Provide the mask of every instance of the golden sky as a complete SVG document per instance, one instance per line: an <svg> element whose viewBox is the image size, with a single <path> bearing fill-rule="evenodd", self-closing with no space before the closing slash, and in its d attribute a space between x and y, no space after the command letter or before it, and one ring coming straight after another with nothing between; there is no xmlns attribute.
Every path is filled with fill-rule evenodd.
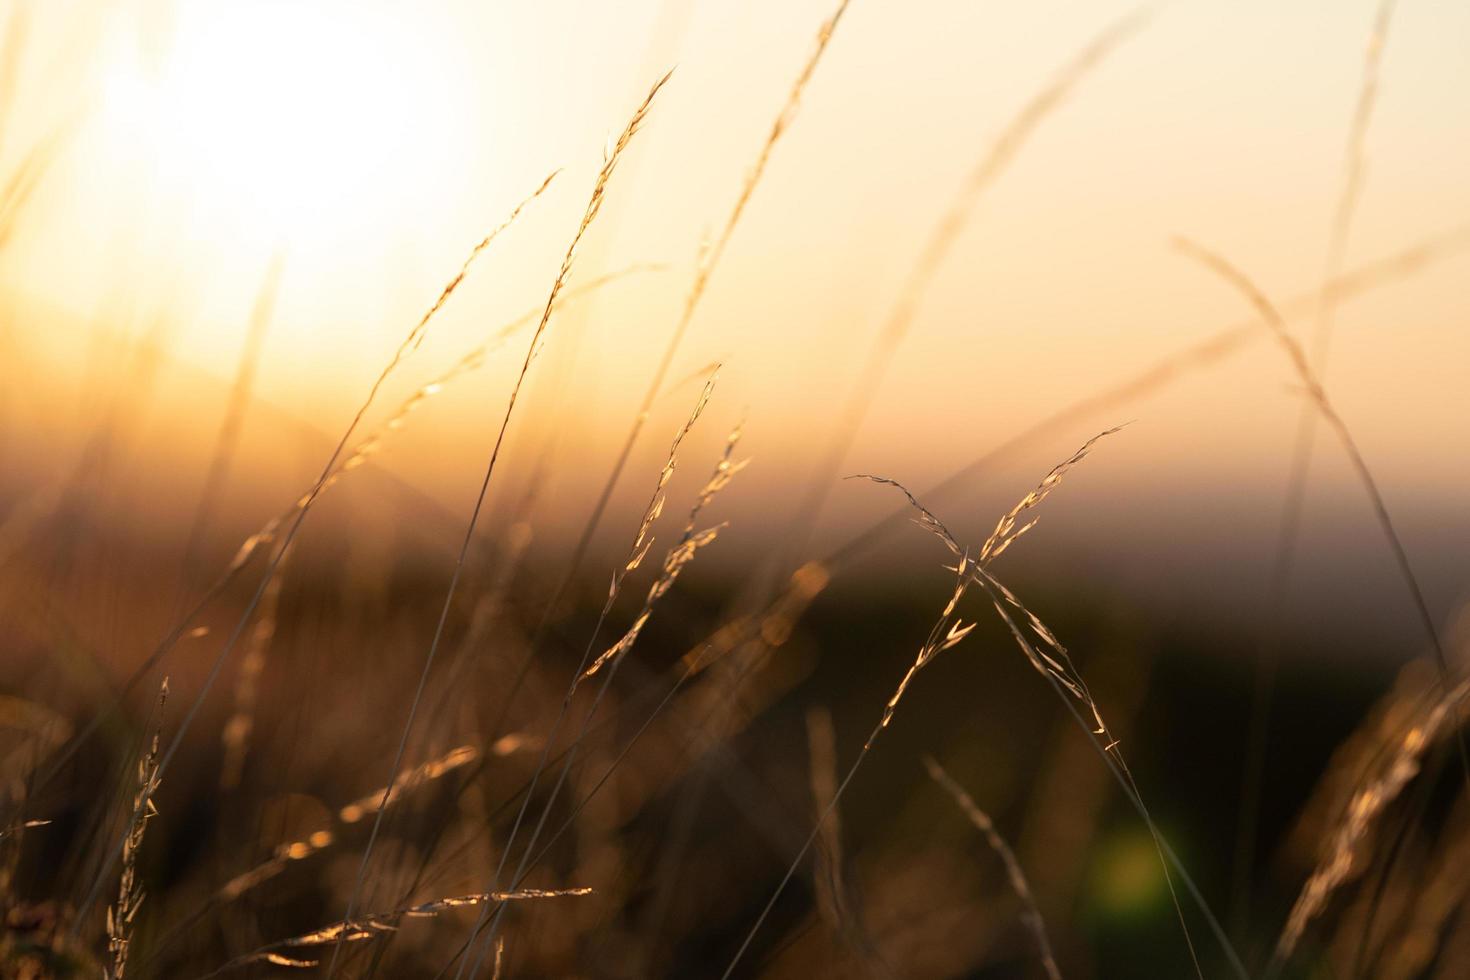
<svg viewBox="0 0 1470 980"><path fill-rule="evenodd" d="M611 135L660 73L675 68L577 261L577 281L643 262L665 266L617 281L555 319L511 442L523 472L553 446L552 499L583 499L626 427L676 317L703 240L718 229L830 5L826 0L493 4L477 2L76 2L22 6L9 31L22 38L3 159L59 132L59 154L0 259L4 287L22 313L8 341L20 411L41 418L117 368L100 336L156 336L171 355L147 419L156 452L212 435L265 272L278 254L285 268L255 387L264 405L335 434L388 356L474 243L552 170L565 168L551 187L482 258L383 400L385 410L545 295ZM1279 301L1312 293L1322 273L1376 2L1167 3L1048 115L976 206L879 387L844 469L885 472L920 487L1069 401L1109 385L1251 313L1234 291L1169 248L1182 233L1230 256ZM738 416L749 416L747 501L786 500L803 481L914 258L967 175L1018 111L1086 44L1132 8L1110 3L853 2L719 268L671 377L723 361L721 387L689 468L698 472ZM1282 483L1300 396L1281 351L1261 342L1153 396L1051 434L1021 455L986 502L1007 498L1098 428L1135 419L1078 492L1135 522L1187 499L1251 498L1269 527ZM1464 372L1470 361L1470 258L1458 256L1340 308L1327 386L1393 496L1416 513L1457 514L1470 467ZM1470 5L1403 0L1387 39L1346 266L1381 257L1470 221ZM445 390L381 460L392 471L455 509L469 500L525 340L515 340L481 372ZM661 401L626 484L651 474L696 388L686 384ZM1341 454L1325 442L1318 480L1356 514ZM835 492L834 515L877 513L871 492ZM254 417L267 445L277 414Z"/></svg>

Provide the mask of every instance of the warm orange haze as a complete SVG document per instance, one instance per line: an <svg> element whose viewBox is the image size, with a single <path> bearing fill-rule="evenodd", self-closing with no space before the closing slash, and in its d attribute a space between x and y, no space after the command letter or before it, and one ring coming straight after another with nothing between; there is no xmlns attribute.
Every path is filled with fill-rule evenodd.
<svg viewBox="0 0 1470 980"><path fill-rule="evenodd" d="M1470 969L1470 511L1470 291L1470 7L1416 2L1117 5L653 0L619 4L160 0L11 1L0 31L0 977L333 977L1463 977Z"/></svg>

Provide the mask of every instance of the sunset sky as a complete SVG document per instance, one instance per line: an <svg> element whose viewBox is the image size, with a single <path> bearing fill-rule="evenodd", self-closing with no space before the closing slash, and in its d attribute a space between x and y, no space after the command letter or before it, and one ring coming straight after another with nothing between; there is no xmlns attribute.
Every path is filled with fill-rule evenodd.
<svg viewBox="0 0 1470 980"><path fill-rule="evenodd" d="M248 465L268 500L289 500L317 454L307 430L336 434L387 357L476 241L555 168L565 171L481 259L382 403L383 412L545 295L611 135L657 76L675 69L578 260L573 281L652 262L556 317L511 444L523 478L543 451L555 454L546 514L585 500L602 478L676 318L703 240L717 230L831 4L818 2L277 3L178 2L23 5L24 41L2 153L12 161L47 137L61 147L0 264L0 282L29 320L5 339L16 446L75 438L109 342L152 335L169 355L140 424L144 459L202 458L243 346L249 314L275 255L284 270L257 380ZM1116 383L1252 312L1235 291L1169 247L1178 233L1220 250L1280 302L1310 296L1320 280L1376 3L1163 4L1050 114L978 204L877 391L844 470L887 473L919 489L1066 403ZM712 283L670 377L724 362L716 403L689 451L688 480L699 479L728 428L744 415L755 467L729 504L740 530L732 553L757 549L803 485L912 262L966 176L1019 109L1128 6L1109 4L872 3L854 0ZM1094 554L1191 554L1189 569L1236 561L1230 577L1243 591L1267 558L1301 395L1286 358L1261 334L1240 353L1145 398L1047 434L943 510L981 537L994 514L1095 430L1132 419L1046 519L1054 535ZM1340 309L1327 386L1428 560L1446 614L1464 591L1470 439L1464 376L1470 361L1470 255L1458 254ZM1470 222L1470 6L1405 0L1387 37L1348 269ZM518 336L481 371L446 389L381 457L381 465L458 513L467 506L526 339ZM1361 497L1336 446L1324 435L1314 476L1323 544L1381 558ZM628 500L640 499L698 386L687 382L665 394L623 485ZM869 486L834 491L825 534L891 506Z"/></svg>

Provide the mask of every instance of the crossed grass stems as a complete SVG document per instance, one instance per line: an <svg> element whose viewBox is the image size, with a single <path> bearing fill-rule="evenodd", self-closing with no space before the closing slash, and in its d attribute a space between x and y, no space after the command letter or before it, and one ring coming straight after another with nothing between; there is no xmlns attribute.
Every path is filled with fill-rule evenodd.
<svg viewBox="0 0 1470 980"><path fill-rule="evenodd" d="M1183 369L1212 363L1243 347L1251 338L1250 328L1245 325L1224 330L1179 356L1168 358L1136 378L1099 396L1070 406L1022 434L1028 436L1048 431L1087 413L1100 404L1120 402L1161 386ZM1347 298L1417 270L1445 255L1463 249L1468 236L1463 232L1453 232L1345 276L1330 285L1336 298ZM260 543L270 541L271 527L254 539L245 543L227 572L226 581L231 580L256 552ZM882 535L870 532L855 539L828 558L828 565L838 565L844 557L850 559ZM980 468L974 464L937 486L934 492L941 493L971 475L966 471ZM424 394L436 391L440 382L433 382L411 401L415 406ZM892 530L895 521L891 518L874 528L880 531ZM477 367L483 356L473 354L465 362ZM978 460L977 464L990 464L999 451ZM1305 307L1310 300L1306 297L1292 304L1293 308ZM1020 437L1000 447L1000 451L1016 447ZM611 773L610 769L596 784L599 788ZM402 411L393 417L400 422L407 413ZM333 470L333 477L340 477L343 469ZM679 684L692 675L686 671ZM387 428L394 431L399 425L391 424ZM182 635L186 619L177 632ZM377 442L368 442L369 447L376 448ZM330 476L324 486L334 481Z"/></svg>
<svg viewBox="0 0 1470 980"><path fill-rule="evenodd" d="M374 385L368 396L331 456L322 474L310 490L283 516L264 529L265 533L247 542L227 570L222 582L226 584L245 566L261 544L275 542L280 527L284 525L286 530L274 548L265 574L262 579L261 586L253 598L241 620L241 625L227 642L216 661L214 667L205 683L204 688L186 713L177 733L160 759L156 759L156 768L153 785L159 780L182 740L191 722L204 693L217 677L219 667L239 637L240 631L251 616L265 591L267 584L271 582L278 571L278 567L300 527L306 513L322 492L349 470L363 463L376 451L378 443L372 440L367 440L355 450L347 455L345 462L339 463L354 431L358 426L382 383L397 366L402 359L422 342L425 330L430 319L443 305L455 288L463 278L470 264L498 233L510 224L519 213L521 207L517 207L508 220L483 240L472 252L458 275L445 288L438 299L411 332L409 336L396 352ZM963 549L959 549L958 544L937 520L933 520L932 525L927 525L929 530L945 543L957 559L957 563L953 568L957 576L956 591L935 629L939 629L953 612L954 606L966 589L975 584L990 597L997 610L1006 621L1018 643L1031 661L1061 693L1065 693L1090 711L1097 726L1092 732L1101 736L1106 736L1106 726L1101 723L1101 718L1096 705L1087 693L1085 686L1070 667L1070 661L1066 659L1065 652L1040 622L1022 606L1016 598L988 573L988 564L1017 537L1032 525L1026 524L1009 536L1003 534L998 538L994 537L983 546L977 559L971 560ZM539 349L547 323L553 310L561 299L560 293L565 285L577 244L595 216L606 184L606 178L611 176L611 168L622 148L631 137L659 86L663 84L662 79L650 94L649 98L635 115L619 145L610 156L604 171L596 186L586 215L569 249L540 321L534 334L522 368L521 377L523 381L526 371ZM969 627L960 629L956 620L942 638L934 633L921 649L919 657L902 683L894 698L886 708L883 717L863 751L864 756L875 738L886 727L906 686L916 672L940 652L960 642L968 631ZM1323 414L1349 445L1349 450L1361 472L1361 476L1375 498L1376 507L1381 521L1395 545L1395 551L1400 560L1406 580L1417 590L1412 573L1407 564L1407 558L1392 531L1391 524L1387 518L1387 510L1377 492L1370 475L1366 471L1366 464L1361 464L1361 457L1351 445L1345 428L1326 402L1325 395L1319 400L1319 406ZM211 590L192 613L182 618L180 627L161 645L156 657L152 657L145 667L151 667L183 633L185 625L197 615L197 611L218 595L222 587ZM681 336L699 296L703 295L703 283L707 282L709 270L713 266L702 265L700 277L696 281L698 285L691 294L692 298L686 308L686 314L675 337ZM1289 339L1278 327L1284 323L1284 319L1271 308L1256 302L1256 295L1252 295L1252 300L1274 332ZM443 383L437 382L424 388L403 410L390 421L387 430L395 429L422 398L433 393L430 386ZM1345 284L1345 288L1340 288L1330 276L1323 288L1322 295L1332 295L1335 301L1338 297L1347 295L1353 287L1352 283ZM472 355L447 376L446 380L479 366L485 352L478 355ZM1195 356L1202 359L1220 357L1231 345L1226 338L1213 349L1200 349ZM731 222L727 227L726 235L721 239L721 244L728 239L728 232L734 225L754 184L750 183L741 198ZM818 55L846 5L845 3L839 7L837 12L824 29L818 51ZM1118 756L1117 768L1113 770L1115 777L1131 786L1132 780L1125 767ZM1424 259L1424 255L1415 256L1410 252L1400 257L1400 268L1416 265ZM493 927L482 941L482 951L475 961L476 969L485 952L491 948L494 932ZM377 813L379 822L386 808L386 804L393 791L394 782L391 778L384 791L384 806L379 807ZM767 146L767 151L789 120L784 112L773 131L773 135ZM531 844L527 846L522 862L522 867L515 876L518 881L522 876L535 841L534 835ZM1309 374L1303 372L1308 384L1309 393L1316 399L1321 390ZM1105 760L1117 756L1117 745L1110 742L1102 746ZM580 735L578 741L573 743L573 750L569 753L562 774L558 781L558 789L574 757L575 745L580 743ZM1172 859L1172 854L1167 852L1167 845L1155 833L1155 844L1160 849L1161 857ZM834 796L831 805L835 806L838 799L856 769L855 765ZM665 370L667 361L671 359L671 354L665 358L665 365L659 370L659 379L650 389L650 397L656 393ZM1013 616L1023 616L1032 635L1028 637L1018 626ZM501 431L502 438L515 404L514 391ZM1148 816L1143 809L1141 799L1137 799L1137 788L1133 785L1130 797L1144 814L1146 821ZM631 640L621 651L616 644L605 656L612 657L620 653L626 653L631 646ZM401 765L403 748L401 744L393 767L395 776ZM1440 666L1444 672L1443 679L1448 684L1448 669L1440 650ZM538 196L550 182L549 178L546 182L531 195L523 205ZM639 420L634 430L634 439L647 414L646 408L639 415ZM647 512L640 532L640 538L645 534L651 521ZM910 496L913 506L920 507L921 514L926 515L926 521L933 517ZM616 474L621 468L626 455L626 450L616 466L613 479L609 484L616 480ZM538 825L538 835L551 806L549 802ZM365 869L372 847L370 837L369 845L364 854L363 866ZM1236 285L1240 287L1242 277L1232 275L1228 272L1221 273L1236 281ZM405 727L405 743L407 736L407 729L412 725L412 711L416 709L418 698L417 696L411 713L409 725ZM502 906L495 906L493 920L498 922ZM151 806L151 801L147 798L149 794L145 791L141 806ZM498 455L498 442L497 447L491 458L490 470L493 471L494 460ZM350 903L348 913L343 922L351 921L353 909ZM1221 271L1221 262L1206 262L1216 267L1216 271ZM459 568L463 563L464 555L462 551L459 564L456 568L456 582ZM84 732L72 743L73 747L88 733ZM354 892L354 903L356 899L356 892L361 888L361 876ZM433 651L437 646L437 636L429 656L432 662ZM629 572L637 565L636 561L624 570ZM1432 622L1428 627L1437 644L1437 637L1434 637ZM613 670L609 670L606 681L610 681ZM645 614L640 616L640 621L646 621L647 608ZM1170 373L1174 368L1164 368L1164 374ZM1198 258L1202 253L1197 249L1193 252ZM1166 875L1170 860L1165 859ZM636 639L636 627L631 633L633 639ZM549 751L552 740L547 740L547 751ZM660 489L667 479L661 478ZM474 517L469 530L473 533ZM695 545L689 554L698 549L699 545ZM615 659L612 664L615 671L617 663ZM526 792L526 800L530 799L530 792ZM334 949L333 962L336 957L336 949ZM1250 296L1251 290L1243 290ZM489 483L489 471L485 482ZM584 723L583 736L586 732L586 727ZM375 824L374 833L375 839L377 828ZM589 711L588 722L590 723L591 715ZM595 519L588 526L595 525ZM606 617L607 607L602 615ZM736 962L731 962L732 970ZM504 854L509 852L508 845ZM1302 360L1294 356L1293 360ZM515 390L519 391L519 382ZM427 664L424 673L428 673ZM1068 705L1075 709L1077 705ZM677 341L670 347L677 346ZM420 697L423 690L420 686ZM741 954L746 947L742 946ZM588 288L592 288L593 284L589 284ZM696 409L695 418L699 414ZM863 756L859 756L859 764ZM487 913L490 906L486 905ZM1176 896L1176 909L1178 904Z"/></svg>

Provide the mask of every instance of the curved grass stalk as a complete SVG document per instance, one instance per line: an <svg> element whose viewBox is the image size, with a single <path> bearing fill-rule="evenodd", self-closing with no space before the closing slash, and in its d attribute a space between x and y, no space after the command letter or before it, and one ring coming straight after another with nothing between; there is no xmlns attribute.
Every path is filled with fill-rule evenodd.
<svg viewBox="0 0 1470 980"><path fill-rule="evenodd" d="M1203 975L1174 887L1166 844L1145 807L1095 703L1065 650L1046 627L987 571L989 563L1036 523L1019 524L1020 517L1051 493L1069 470L1084 458L1096 441L1118 430L1113 428L1093 438L1068 459L1054 467L1043 480L1003 517L974 560L945 525L897 481L865 475L861 477L899 489L918 515L913 521L942 541L957 563L946 567L957 576L951 595L909 668L829 804L834 807L878 739L892 721L902 697L917 674L939 654L963 641L976 624L965 625L958 614L958 605L971 584L977 584L990 594L996 609L1035 668L1057 689L1074 713L1073 699L1087 706L1093 717L1091 733L1108 739L1103 756L1113 755L1110 767L1126 776L1123 785L1142 813L1155 842L1196 975ZM731 976L820 831L820 818L724 971L723 980ZM1025 613L1029 626L1049 649L1041 650L1018 627L1005 605ZM1213 925L1214 918L1190 882L1190 888ZM1216 924L1217 934L1233 961L1234 952Z"/></svg>
<svg viewBox="0 0 1470 980"><path fill-rule="evenodd" d="M217 680L224 665L258 608L281 561L288 552L312 504L325 486L335 467L383 385L399 365L423 340L430 322L464 278L471 263L498 235L513 224L523 209L543 193L554 177L555 172L514 208L506 219L475 246L459 272L442 290L434 302L408 333L374 381L325 463L312 489L304 499L252 596L226 641L213 661L202 685L182 717L177 731L159 761L158 776L162 777L184 740L207 695ZM96 878L79 908L77 923L83 920L112 864L121 857L125 841L121 840L100 865ZM186 623L180 623L170 634L171 640L183 634Z"/></svg>
<svg viewBox="0 0 1470 980"><path fill-rule="evenodd" d="M1332 834L1327 852L1301 889L1277 943L1268 975L1274 975L1291 956L1310 922L1320 914L1335 891L1359 871L1360 848L1380 816L1420 771L1423 755L1447 730L1458 726L1455 720L1464 701L1470 696L1470 683L1463 682L1443 694L1418 715L1417 719L1395 738L1390 755L1356 788Z"/></svg>
<svg viewBox="0 0 1470 980"><path fill-rule="evenodd" d="M898 294L862 364L858 376L838 416L837 425L810 480L809 487L790 525L783 567L798 558L830 494L836 478L900 345L911 331L921 305L933 281L950 256L984 194L1006 170L1045 119L1120 45L1141 30L1150 17L1142 7L1111 23L1070 60L1012 117L975 166L933 229L902 284Z"/></svg>
<svg viewBox="0 0 1470 980"><path fill-rule="evenodd" d="M302 959L300 954L288 956L281 951L304 949L364 941L398 929L402 919L432 918L445 911L484 905L499 905L511 902L566 897L579 897L592 894L592 888L575 887L559 889L526 889L452 896L400 908L388 912L374 913L336 922L317 930L266 945L227 963L201 978L205 980L239 968L255 964L304 969L320 966L319 961Z"/></svg>
<svg viewBox="0 0 1470 980"><path fill-rule="evenodd" d="M1286 592L1294 572L1305 487L1315 450L1318 412L1309 401L1300 408L1288 478L1279 518L1277 541L1268 586L1268 608L1264 621L1266 631L1257 654L1251 719L1249 724L1235 860L1236 874L1232 903L1238 928L1243 928L1250 896L1261 788L1265 768L1267 728L1279 662L1282 622ZM1332 220L1330 237L1315 309L1310 362L1319 377L1325 373L1333 330L1337 296L1330 284L1341 276L1350 231L1365 184L1367 136L1377 98L1382 56L1397 0L1380 0L1366 55L1358 97L1344 153L1343 179Z"/></svg>
<svg viewBox="0 0 1470 980"><path fill-rule="evenodd" d="M1035 938L1043 968L1050 980L1061 980L1061 974L1050 945L1044 922L1023 870L1013 850L996 829L992 820L974 801L968 792L932 757L925 756L923 760L928 775L951 796L964 815L981 833L990 847L1001 860L1010 884L1023 906L1022 919Z"/></svg>
<svg viewBox="0 0 1470 980"><path fill-rule="evenodd" d="M391 435L401 430L413 413L452 382L477 370L509 339L535 321L538 308L526 312L499 328L488 341L470 350L445 371L421 386L400 404L381 425L359 441L336 465L316 495L317 499L343 479L347 473L365 465L381 452ZM311 495L306 491L289 506L243 539L223 572L198 601L176 621L174 628L131 673L121 686L119 697L131 691L140 680L163 660L182 638L207 635L208 630L190 626L208 606L226 590L257 555L276 542L283 530ZM50 765L35 778L38 789L56 775L106 719L109 710L103 710L81 729ZM631 266L564 290L555 308L629 274L663 268L645 264ZM6 526L0 522L0 565L4 560Z"/></svg>
<svg viewBox="0 0 1470 980"><path fill-rule="evenodd" d="M1219 255L1187 239L1180 238L1174 243L1180 252L1212 271L1237 290L1248 301L1285 353L1316 410L1337 437L1368 499L1434 654L1442 691L1447 693L1454 688L1453 672L1428 603L1403 543L1395 527L1381 490L1351 432L1331 402L1303 347L1290 333L1283 316L1260 288L1238 268ZM1465 785L1470 788L1470 755L1456 719L1457 745Z"/></svg>
<svg viewBox="0 0 1470 980"><path fill-rule="evenodd" d="M570 584L577 576L618 483L696 313L734 233L765 172L776 146L795 120L804 94L851 0L839 0L833 12L820 26L813 48L788 93L717 237L707 248L702 249L694 277L674 329L642 399L635 417L588 517L532 638L530 653L511 686L508 703L520 689L547 628Z"/></svg>
<svg viewBox="0 0 1470 980"><path fill-rule="evenodd" d="M656 96L671 75L665 74L650 89L617 138L608 149L579 224L564 255L510 394L466 530L441 611L395 753L384 797L392 792L448 617L449 612L507 431L529 370L545 341L545 335L559 296L564 289L583 238L601 210L607 187L622 156L643 124ZM362 889L372 851L381 828L383 812L379 809L360 863L344 919L351 919ZM334 947L327 973L329 979L333 975L342 946L339 941Z"/></svg>
<svg viewBox="0 0 1470 980"><path fill-rule="evenodd" d="M714 540L710 531L695 533L700 512L739 470L729 459L740 433L738 428L727 441L724 454L691 510L682 537L666 557L663 574L653 587L633 628L599 660L611 665L589 707L579 731L565 755L558 777L511 879L521 881L530 866L537 843L599 707L624 656L631 647L658 598L668 591L682 566L692 560L699 547L693 542ZM538 780L568 712L577 685L592 672L589 663L594 643L619 593L624 576L639 564L652 543L649 530L664 506L664 490L676 464L679 446L706 406L717 377L712 375L705 385L688 420L676 434L665 463L623 566L614 574L609 593L582 654L577 670L568 688L531 783L503 849L491 887L498 887L504 866L525 815ZM501 910L497 909L494 917L487 920L484 913L472 932L469 946L472 951L479 931L486 932L477 955L463 959L456 974L463 975L468 963L470 976L474 976L499 927Z"/></svg>

